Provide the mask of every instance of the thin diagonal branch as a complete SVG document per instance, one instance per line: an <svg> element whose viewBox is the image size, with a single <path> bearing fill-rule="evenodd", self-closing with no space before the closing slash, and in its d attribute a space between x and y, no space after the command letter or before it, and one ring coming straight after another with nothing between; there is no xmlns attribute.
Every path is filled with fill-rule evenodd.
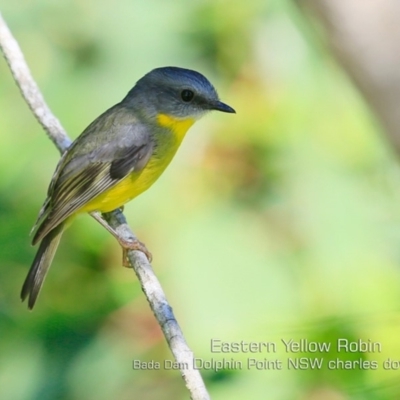
<svg viewBox="0 0 400 400"><path fill-rule="evenodd" d="M181 373L184 379L192 400L206 400L210 399L199 371L195 369L193 353L188 346L162 288L151 266L143 252L132 250L127 253L131 264L140 282L142 289L161 328L177 363L182 366ZM62 153L67 149L71 142L65 131L56 117L52 114L31 74L21 50L0 13L0 47L9 66L15 81L21 91L23 97L36 117L58 149ZM122 212L115 211L105 215L106 220L113 229L119 234L122 239L129 240L136 237L130 229Z"/></svg>
<svg viewBox="0 0 400 400"><path fill-rule="evenodd" d="M0 44L4 57L19 88L23 97L38 121L45 130L48 136L53 142L59 151L62 153L68 148L71 142L62 126L57 118L52 114L31 74L20 47L8 28L0 12Z"/></svg>

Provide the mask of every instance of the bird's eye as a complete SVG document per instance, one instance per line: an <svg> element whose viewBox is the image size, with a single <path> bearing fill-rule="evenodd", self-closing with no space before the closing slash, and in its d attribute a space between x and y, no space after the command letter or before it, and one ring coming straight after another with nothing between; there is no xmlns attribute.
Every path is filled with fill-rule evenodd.
<svg viewBox="0 0 400 400"><path fill-rule="evenodd" d="M181 93L181 97L184 102L189 102L193 99L194 95L193 91L189 90L183 90Z"/></svg>

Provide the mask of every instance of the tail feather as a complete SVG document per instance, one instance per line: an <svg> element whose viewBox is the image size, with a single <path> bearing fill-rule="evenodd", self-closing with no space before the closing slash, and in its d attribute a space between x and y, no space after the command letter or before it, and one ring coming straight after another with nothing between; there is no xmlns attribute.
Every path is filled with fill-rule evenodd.
<svg viewBox="0 0 400 400"><path fill-rule="evenodd" d="M32 310L34 306L39 293L60 241L64 228L64 223L62 223L49 232L42 240L34 260L23 285L21 292L21 300L24 301L28 296L28 308Z"/></svg>

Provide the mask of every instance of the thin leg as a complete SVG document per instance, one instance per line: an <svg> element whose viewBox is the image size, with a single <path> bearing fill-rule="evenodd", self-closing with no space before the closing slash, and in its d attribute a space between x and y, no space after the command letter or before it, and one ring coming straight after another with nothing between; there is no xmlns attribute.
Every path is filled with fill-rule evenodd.
<svg viewBox="0 0 400 400"><path fill-rule="evenodd" d="M145 245L145 244L136 239L127 240L120 238L116 231L111 227L108 224L102 217L99 212L92 212L91 215L98 222L110 233L115 237L121 246L123 251L123 266L130 268L131 266L128 260L127 253L128 250L137 250L143 252L151 263L152 259L152 254L148 250Z"/></svg>

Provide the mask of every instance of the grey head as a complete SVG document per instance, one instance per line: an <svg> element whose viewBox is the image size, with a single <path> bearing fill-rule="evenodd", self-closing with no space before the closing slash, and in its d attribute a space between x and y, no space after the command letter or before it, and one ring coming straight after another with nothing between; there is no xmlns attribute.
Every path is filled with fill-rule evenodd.
<svg viewBox="0 0 400 400"><path fill-rule="evenodd" d="M140 79L131 91L127 94L122 103L134 109L138 114L148 118L153 118L160 114L166 114L174 117L183 119L190 118L199 119L206 111L216 110L229 113L235 113L234 109L220 101L217 92L211 83L201 74L192 70L175 67L161 67L153 70Z"/></svg>

